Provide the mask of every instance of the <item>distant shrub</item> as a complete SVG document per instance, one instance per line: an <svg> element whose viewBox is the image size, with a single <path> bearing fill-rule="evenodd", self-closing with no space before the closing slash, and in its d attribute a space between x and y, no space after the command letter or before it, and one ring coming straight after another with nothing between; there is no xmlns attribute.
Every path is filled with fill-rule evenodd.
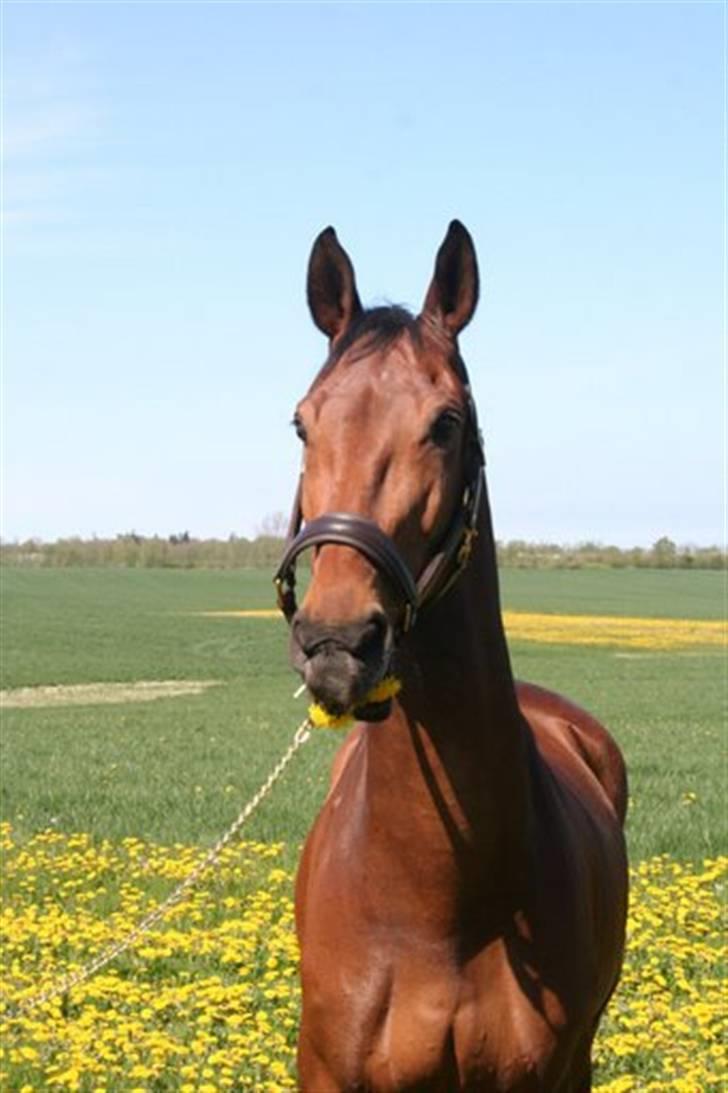
<svg viewBox="0 0 728 1093"><path fill-rule="evenodd" d="M149 568L195 568L228 569L256 567L273 569L281 557L284 545L284 537L265 525L263 531L253 539L230 535L228 539L197 539L187 531L167 536L142 536L133 531L108 539L95 538L86 540L76 537L46 543L35 539L22 542L0 543L0 562L9 565L57 566L111 566ZM624 548L592 542L570 545L513 540L497 543L499 565L504 567L541 569L560 568L664 568L725 569L727 553L719 547L678 546L670 538L662 537L649 548L638 547Z"/></svg>
<svg viewBox="0 0 728 1093"><path fill-rule="evenodd" d="M543 569L548 568L667 568L723 569L726 565L726 552L717 546L701 547L688 545L678 546L670 538L662 537L649 548L637 547L625 548L588 541L577 545L562 545L550 543L530 543L520 540L498 542L497 547L499 564L506 567Z"/></svg>
<svg viewBox="0 0 728 1093"><path fill-rule="evenodd" d="M130 531L110 539L95 538L88 540L77 538L62 539L47 543L36 540L0 544L0 559L3 564L58 567L75 566L149 568L203 568L226 569L266 566L273 567L282 553L283 540L263 535L251 540L233 535L226 540L193 538L188 532L167 536L142 536Z"/></svg>

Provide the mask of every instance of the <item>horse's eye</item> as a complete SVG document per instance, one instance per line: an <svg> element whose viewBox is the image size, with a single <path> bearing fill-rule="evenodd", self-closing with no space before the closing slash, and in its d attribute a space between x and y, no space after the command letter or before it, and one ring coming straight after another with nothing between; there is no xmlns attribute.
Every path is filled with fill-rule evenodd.
<svg viewBox="0 0 728 1093"><path fill-rule="evenodd" d="M297 412L292 419L292 424L297 436L304 444L307 439L306 429L300 416Z"/></svg>
<svg viewBox="0 0 728 1093"><path fill-rule="evenodd" d="M452 410L445 410L435 419L430 428L428 436L429 440L436 445L443 448L449 446L458 434L461 424L461 419L459 414Z"/></svg>

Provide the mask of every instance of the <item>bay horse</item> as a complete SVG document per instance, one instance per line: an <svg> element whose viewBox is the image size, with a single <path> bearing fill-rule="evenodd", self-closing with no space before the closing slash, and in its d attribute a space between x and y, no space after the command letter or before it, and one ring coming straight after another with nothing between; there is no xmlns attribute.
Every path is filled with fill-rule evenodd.
<svg viewBox="0 0 728 1093"><path fill-rule="evenodd" d="M331 227L319 234L309 260L307 292L312 319L329 340L328 358L295 411L294 424L304 444L304 463L287 549L276 578L280 603L290 622L292 659L316 701L333 716L354 710L357 721L335 758L329 793L305 844L296 882L296 920L301 952L302 1012L298 1051L299 1084L306 1093L424 1091L542 1091L572 1093L591 1089L591 1048L598 1021L621 973L627 899L627 872L623 828L626 805L626 769L614 740L594 718L562 696L513 679L500 611L495 546L485 482L482 440L457 337L473 315L478 297L478 265L471 236L454 220L436 256L434 274L418 317L398 307L362 309L351 263ZM300 608L295 598L295 558L313 547L311 580ZM377 685L394 674L402 691L378 693Z"/></svg>

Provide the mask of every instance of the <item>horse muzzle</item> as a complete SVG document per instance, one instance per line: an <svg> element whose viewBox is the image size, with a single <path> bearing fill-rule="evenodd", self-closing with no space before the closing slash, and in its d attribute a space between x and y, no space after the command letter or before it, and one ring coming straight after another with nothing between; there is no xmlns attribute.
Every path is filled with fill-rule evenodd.
<svg viewBox="0 0 728 1093"><path fill-rule="evenodd" d="M318 703L335 716L360 706L365 697L387 673L394 646L393 630L383 611L374 609L367 618L339 625L320 622L310 618L303 609L298 611L292 621L291 634L291 657L294 668L301 674L308 689Z"/></svg>

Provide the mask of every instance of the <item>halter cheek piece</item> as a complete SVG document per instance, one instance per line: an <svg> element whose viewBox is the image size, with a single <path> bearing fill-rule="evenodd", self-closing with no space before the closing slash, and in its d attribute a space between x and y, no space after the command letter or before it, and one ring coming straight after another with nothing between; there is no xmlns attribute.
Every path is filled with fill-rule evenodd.
<svg viewBox="0 0 728 1093"><path fill-rule="evenodd" d="M484 454L474 404L465 376L467 402L466 443L472 449L471 466L460 505L440 540L438 549L416 580L392 539L372 520L355 514L338 512L321 515L302 527L301 481L295 497L284 555L274 577L279 607L290 624L297 610L295 566L299 555L308 548L331 544L348 546L364 555L389 582L404 606L398 633L405 634L412 628L419 612L442 597L455 582L468 563L472 550L483 491ZM464 365L458 362L464 374Z"/></svg>

